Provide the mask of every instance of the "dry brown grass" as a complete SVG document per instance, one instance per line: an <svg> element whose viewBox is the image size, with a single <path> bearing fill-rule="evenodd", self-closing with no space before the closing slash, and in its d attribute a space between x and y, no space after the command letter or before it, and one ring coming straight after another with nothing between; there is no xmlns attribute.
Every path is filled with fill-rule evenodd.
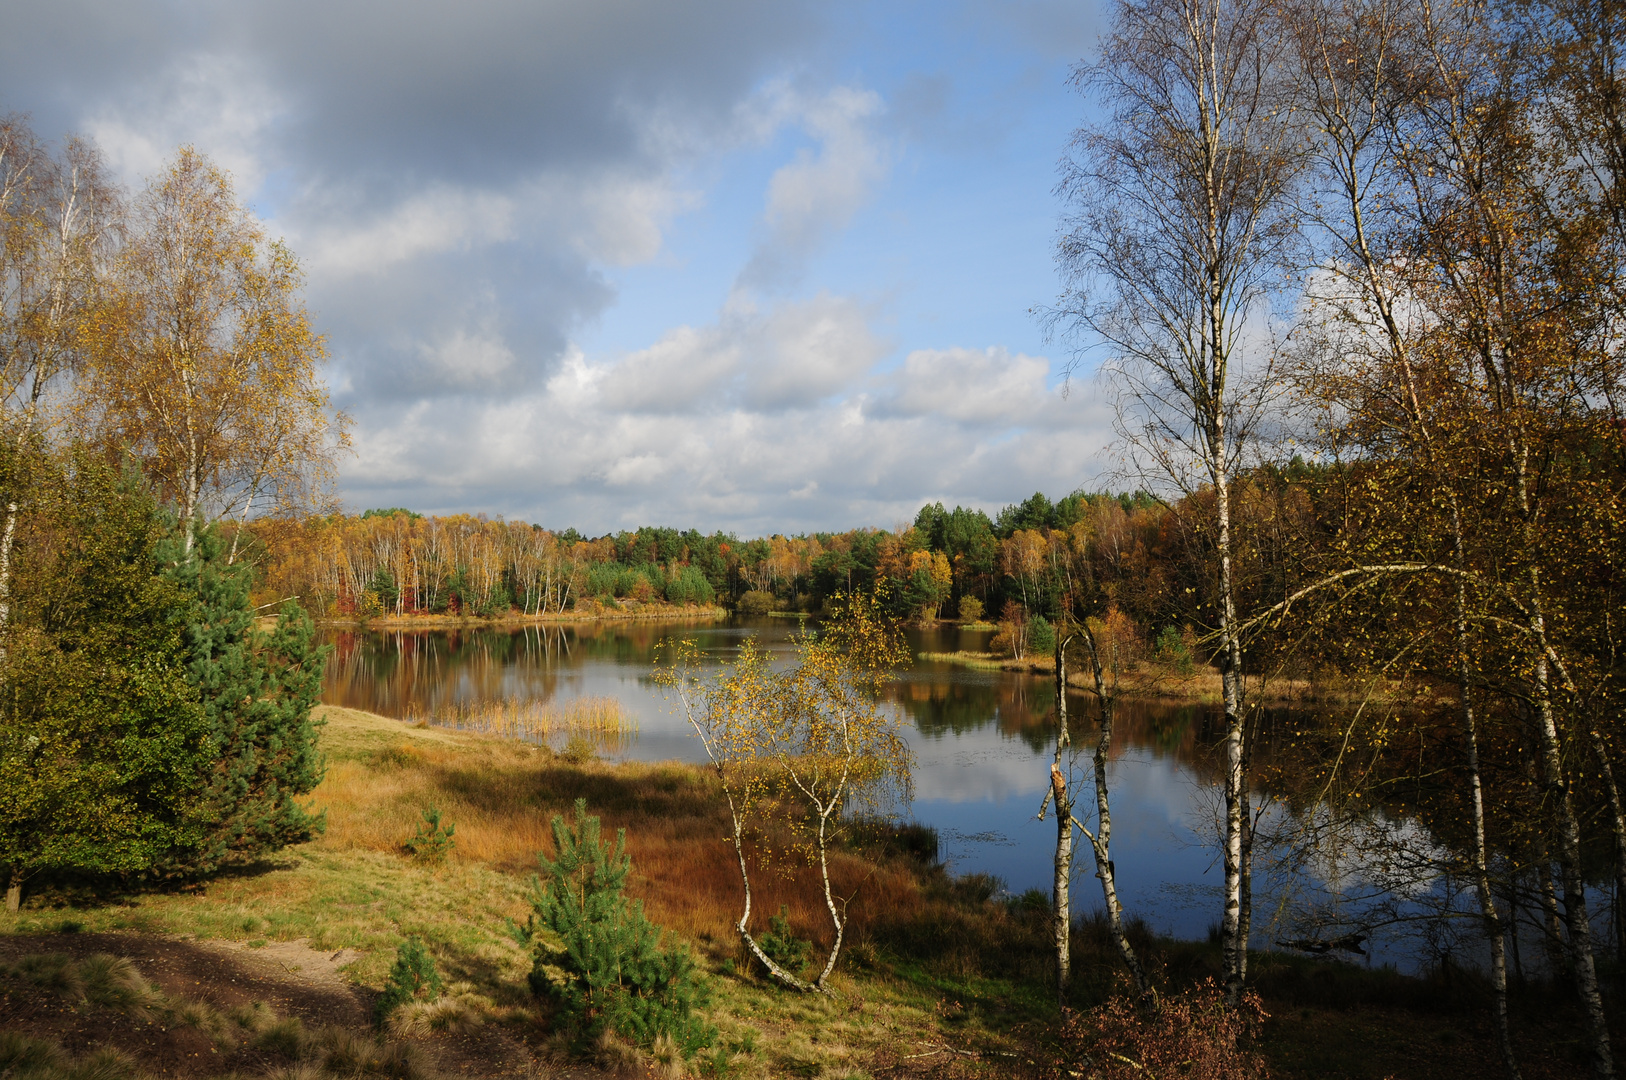
<svg viewBox="0 0 1626 1080"><path fill-rule="evenodd" d="M602 750L615 753L624 749L637 737L637 720L626 712L617 698L602 696L583 696L564 703L512 697L471 702L454 702L428 711L415 704L409 708L407 722L558 746L572 739L581 739Z"/></svg>
<svg viewBox="0 0 1626 1080"><path fill-rule="evenodd" d="M628 893L643 900L654 921L727 954L733 952L742 893L728 831L726 808L710 774L686 763L567 763L542 746L392 721L351 710L329 710L327 714L343 720L349 740L329 743L331 757L326 778L313 797L328 812L328 828L321 847L396 853L418 827L424 807L435 805L456 829L452 862L478 863L504 873L535 870L537 852L552 853L551 818L583 797L608 831L625 827L634 869ZM836 892L849 899L850 939L860 941L877 921L895 921L917 911L921 902L919 881L906 867L876 863L839 851L831 862ZM760 928L785 904L794 930L820 943L831 939L829 919L809 865L788 860L768 865L753 859L753 926Z"/></svg>

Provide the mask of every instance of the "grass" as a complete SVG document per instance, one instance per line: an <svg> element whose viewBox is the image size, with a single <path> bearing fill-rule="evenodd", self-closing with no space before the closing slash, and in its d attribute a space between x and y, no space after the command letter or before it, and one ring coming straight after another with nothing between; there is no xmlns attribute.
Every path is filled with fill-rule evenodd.
<svg viewBox="0 0 1626 1080"><path fill-rule="evenodd" d="M692 944L712 986L709 1018L720 1028L721 1043L690 1071L735 1077L925 1075L1039 1075L1056 1021L1047 896L1008 897L990 877L953 878L934 865L932 837L920 830L864 829L832 859L834 885L850 901L847 945L831 996L781 993L750 967L732 929L741 894L714 779L695 766L571 760L542 745L329 707L322 740L330 765L313 801L328 814L323 838L187 891L106 896L60 892L32 896L19 915L0 914L0 933L127 930L247 942L305 939L313 949L357 952L345 973L362 987L381 988L402 940L423 940L455 994L450 1004L417 1009L398 1020L403 1034L444 1033L484 1022L542 1039L526 983L531 960L506 931L507 920L523 921L537 851L552 852L549 819L583 796L608 830L625 827L634 866L627 890L668 933ZM1485 989L1468 976L1422 980L1330 962L1263 952L1249 969L1270 1013L1260 1044L1277 1077L1453 1076L1496 1067ZM1575 1067L1579 1018L1563 994L1537 988L1515 1002L1527 1077L1563 1076ZM826 946L830 934L818 892L802 864L757 865L753 879L756 930L785 904L793 934ZM1083 918L1075 928L1072 1004L1083 1009L1101 1002L1120 985L1119 964L1102 921ZM1173 988L1219 973L1218 950L1207 943L1169 941L1131 924L1136 948ZM413 860L402 849L431 803L456 827L456 847L439 867ZM291 1067L325 1068L307 1039L284 1032ZM73 977L45 966L36 976L72 989ZM613 1066L627 1051L606 1043L598 1057Z"/></svg>
<svg viewBox="0 0 1626 1080"><path fill-rule="evenodd" d="M274 1064L270 1076L298 1076L314 1080L387 1076L396 1080L429 1080L432 1074L422 1052L413 1045L331 1026L309 1030L296 1018L284 1017L261 1002L222 1010L190 997L167 995L144 977L128 959L99 953L77 960L62 954L32 954L0 967L0 989L16 988L53 995L73 1008L99 1007L101 1013L165 1031L190 1028L204 1037L224 1067ZM66 1053L56 1039L17 1032L0 1033L0 1076L22 1080L140 1080L149 1074L127 1054L106 1046L76 1056Z"/></svg>
<svg viewBox="0 0 1626 1080"><path fill-rule="evenodd" d="M636 718L627 714L616 697L582 696L563 703L517 698L488 699L477 702L455 702L425 713L416 703L408 708L408 722L546 744L568 745L571 740L580 740L604 752L620 752L635 739L639 728Z"/></svg>

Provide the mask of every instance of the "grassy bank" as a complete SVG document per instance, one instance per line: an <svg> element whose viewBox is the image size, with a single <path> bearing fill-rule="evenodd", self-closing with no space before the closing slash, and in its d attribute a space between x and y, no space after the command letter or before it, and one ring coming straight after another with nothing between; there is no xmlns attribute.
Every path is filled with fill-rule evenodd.
<svg viewBox="0 0 1626 1080"><path fill-rule="evenodd" d="M833 996L782 993L750 971L733 933L740 888L723 835L726 817L711 778L688 765L575 763L542 747L399 722L351 710L327 708L323 742L330 768L314 800L328 812L322 839L189 890L115 895L58 891L32 896L19 916L0 915L0 933L14 955L32 935L45 935L123 933L106 941L233 942L256 953L292 942L343 964L342 975L366 994L380 989L399 944L410 935L425 942L444 974L489 1014L487 1027L535 1055L535 1075L551 1075L549 1036L525 989L529 958L505 931L506 920L523 918L536 851L552 849L547 820L583 796L609 829L625 827L634 869L629 889L671 936L691 943L710 978L709 1015L721 1030L721 1055L689 1071L743 1077L1040 1076L1052 1049L1054 1021L1047 901L1042 895L1006 897L989 878L953 879L932 864L925 836L877 829L837 855L832 872L853 920ZM1275 1076L1372 1078L1493 1075L1496 1068L1485 987L1460 971L1427 980L1274 954L1260 954L1250 968L1270 1014L1260 1042ZM1569 1076L1580 1067L1579 1020L1563 995L1532 988L1515 1003L1527 1077ZM795 933L822 943L828 936L813 886L761 867L755 880L758 927L784 904ZM1074 936L1074 1005L1085 1008L1104 1000L1118 981L1118 964L1100 924L1085 919ZM1218 950L1208 943L1159 940L1137 927L1136 945L1174 989L1219 972ZM413 861L401 848L430 804L456 825L456 849L440 868ZM1090 879L1081 873L1078 893L1088 905ZM431 1052L445 1036L422 1037Z"/></svg>

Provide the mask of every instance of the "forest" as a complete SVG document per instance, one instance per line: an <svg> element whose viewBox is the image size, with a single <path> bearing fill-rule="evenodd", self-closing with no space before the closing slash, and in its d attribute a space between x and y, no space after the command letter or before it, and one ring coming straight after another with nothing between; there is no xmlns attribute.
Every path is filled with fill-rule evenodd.
<svg viewBox="0 0 1626 1080"><path fill-rule="evenodd" d="M320 615L459 613L485 617L594 611L620 599L815 612L838 592L883 590L895 616L917 621L996 614L1012 601L1036 615L1053 616L1063 610L1072 574L1109 582L1121 605L1156 621L1176 618L1178 608L1159 595L1135 593L1130 582L1176 559L1159 530L1163 507L1149 495L1068 495L1055 502L1039 493L991 518L982 510L922 506L914 525L893 533L875 528L740 540L737 535L651 526L590 539L571 529L555 532L521 522L483 520L476 516L426 517L401 508L294 520L257 520L244 525L245 552L261 566L257 596L300 596Z"/></svg>

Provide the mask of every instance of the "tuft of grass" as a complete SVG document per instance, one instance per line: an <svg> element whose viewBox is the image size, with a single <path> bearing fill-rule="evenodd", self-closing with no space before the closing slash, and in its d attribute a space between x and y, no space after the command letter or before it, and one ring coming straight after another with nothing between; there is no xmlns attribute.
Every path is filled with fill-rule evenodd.
<svg viewBox="0 0 1626 1080"><path fill-rule="evenodd" d="M25 956L8 966L0 966L0 974L21 979L36 987L73 1001L84 1001L86 996L84 982L77 964L66 954L51 953Z"/></svg>
<svg viewBox="0 0 1626 1080"><path fill-rule="evenodd" d="M145 1019L153 1009L161 1006L165 998L139 972L128 958L96 953L77 962L76 968L83 995L86 1000L113 1008Z"/></svg>
<svg viewBox="0 0 1626 1080"><path fill-rule="evenodd" d="M495 1012L495 1003L483 995L478 994L469 983L455 983L448 987L444 995L432 1001L409 1001L390 1012L384 1028L396 1038L419 1038L441 1033L458 1033L468 1031L485 1023Z"/></svg>
<svg viewBox="0 0 1626 1080"><path fill-rule="evenodd" d="M55 1042L34 1038L15 1032L0 1031L0 1076L11 1077L31 1077L60 1073L67 1068L68 1057Z"/></svg>

